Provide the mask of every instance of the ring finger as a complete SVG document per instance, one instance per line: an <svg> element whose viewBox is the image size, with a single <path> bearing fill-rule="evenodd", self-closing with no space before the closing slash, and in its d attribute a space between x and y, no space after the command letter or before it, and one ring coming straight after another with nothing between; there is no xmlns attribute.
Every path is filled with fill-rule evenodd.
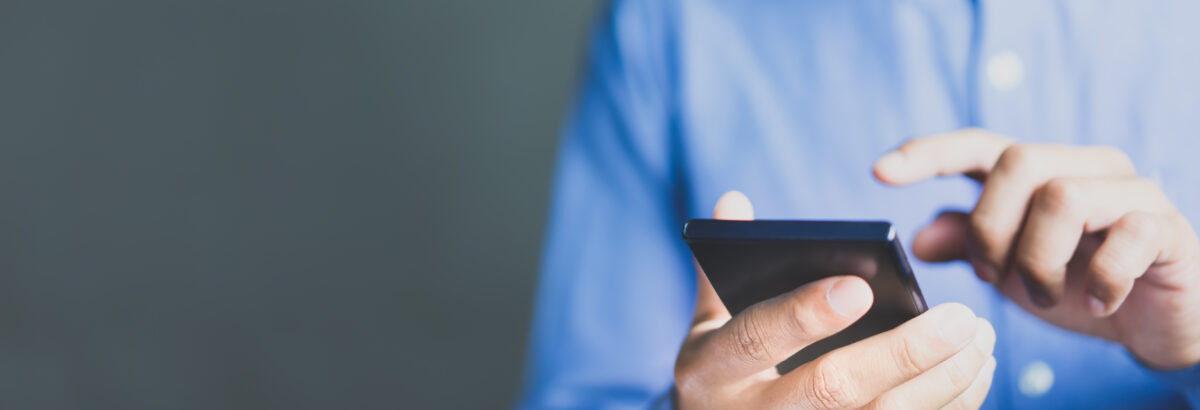
<svg viewBox="0 0 1200 410"><path fill-rule="evenodd" d="M964 349L942 363L878 397L871 407L881 409L904 408L940 408L955 400L974 385L982 370L992 358L992 354L996 339L993 327L985 319L976 319L978 331L971 347Z"/></svg>
<svg viewBox="0 0 1200 410"><path fill-rule="evenodd" d="M1058 178L1050 181L1041 187L1034 196L1015 249L1013 260L1033 303L1045 308L1055 305L1065 292L1064 287L1067 263L1072 259L1082 235L1106 230L1124 215L1132 211L1155 213L1165 211L1169 204L1153 182L1136 178Z"/></svg>

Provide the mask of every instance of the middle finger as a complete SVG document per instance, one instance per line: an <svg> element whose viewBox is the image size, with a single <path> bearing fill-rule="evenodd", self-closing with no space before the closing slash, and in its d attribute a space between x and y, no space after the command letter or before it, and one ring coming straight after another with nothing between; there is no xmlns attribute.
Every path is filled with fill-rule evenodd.
<svg viewBox="0 0 1200 410"><path fill-rule="evenodd" d="M1107 229L1122 216L1133 211L1152 213L1164 211L1164 204L1169 204L1154 183L1148 180L1136 178L1056 178L1044 185L1036 192L1016 246L1013 262L1023 281L1032 302L1043 308L1055 305L1064 293L1067 265L1073 257L1082 235Z"/></svg>
<svg viewBox="0 0 1200 410"><path fill-rule="evenodd" d="M882 409L905 408L940 408L954 400L970 388L982 369L991 360L996 339L994 329L985 319L977 318L977 335L971 346L961 351L928 371L917 376L877 398L871 407Z"/></svg>
<svg viewBox="0 0 1200 410"><path fill-rule="evenodd" d="M1129 159L1118 150L1107 147L1075 147L1055 145L1037 145L1023 144L1009 147L1000 157L994 169L985 182L982 194L971 216L971 230L983 259L981 268L993 270L984 276L1000 279L999 274L1006 271L1011 249L1028 209L1031 198L1036 189L1053 178L1097 176L1135 176L1135 171Z"/></svg>

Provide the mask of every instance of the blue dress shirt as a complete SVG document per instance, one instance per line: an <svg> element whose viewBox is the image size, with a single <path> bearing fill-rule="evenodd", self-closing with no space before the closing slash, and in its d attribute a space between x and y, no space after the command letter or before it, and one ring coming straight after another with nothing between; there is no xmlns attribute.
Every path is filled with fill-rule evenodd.
<svg viewBox="0 0 1200 410"><path fill-rule="evenodd" d="M758 217L774 219L885 219L894 221L905 240L943 208L971 209L980 190L966 178L944 178L903 188L886 187L873 179L870 169L876 157L912 137L976 126L1025 141L1113 145L1130 154L1142 175L1155 179L1191 221L1200 221L1200 141L1200 1L999 0L645 0L615 1L604 14L593 37L585 83L562 141L521 407L640 408L669 402L674 361L692 316L695 283L690 254L678 235L684 219L709 216L716 199L727 190L742 190L754 203ZM985 408L1119 408L1200 406L1200 369L1160 372L1143 367L1118 344L1059 329L1034 318L974 277L965 264L917 264L913 267L930 305L951 301L963 303L996 325L998 369Z"/></svg>

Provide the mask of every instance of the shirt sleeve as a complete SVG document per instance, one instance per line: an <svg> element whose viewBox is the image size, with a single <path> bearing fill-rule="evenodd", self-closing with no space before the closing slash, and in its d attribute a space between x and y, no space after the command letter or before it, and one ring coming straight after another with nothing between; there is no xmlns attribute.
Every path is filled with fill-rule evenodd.
<svg viewBox="0 0 1200 410"><path fill-rule="evenodd" d="M1170 386L1183 394L1189 406L1194 409L1200 409L1200 364L1192 367L1173 371L1162 371L1146 367L1148 371L1156 376L1167 385Z"/></svg>
<svg viewBox="0 0 1200 410"><path fill-rule="evenodd" d="M690 256L679 235L683 219L683 185L675 156L678 139L672 129L672 79L668 72L670 54L669 8L658 1L615 1L601 19L593 35L586 78L561 142L521 402L519 408L646 408L656 405L671 389L675 357L685 335L694 301L695 280Z"/></svg>

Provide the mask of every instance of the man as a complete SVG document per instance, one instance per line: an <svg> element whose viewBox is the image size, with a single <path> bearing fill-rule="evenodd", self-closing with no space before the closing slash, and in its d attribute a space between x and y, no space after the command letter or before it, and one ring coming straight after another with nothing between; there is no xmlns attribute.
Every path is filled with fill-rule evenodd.
<svg viewBox="0 0 1200 410"><path fill-rule="evenodd" d="M1040 0L783 1L615 1L595 35L585 87L562 146L522 406L529 407L829 408L1050 407L1120 408L1200 406L1200 242L1188 221L1200 216L1200 141L1200 24L1200 3L1183 1L1099 2ZM930 306L941 305L889 332L834 351L783 376L771 367L795 351L850 324L868 309L872 296L862 280L846 275L809 284L730 318L694 266L678 232L684 219L711 215L714 202L719 219L888 219L913 237L914 269Z"/></svg>

